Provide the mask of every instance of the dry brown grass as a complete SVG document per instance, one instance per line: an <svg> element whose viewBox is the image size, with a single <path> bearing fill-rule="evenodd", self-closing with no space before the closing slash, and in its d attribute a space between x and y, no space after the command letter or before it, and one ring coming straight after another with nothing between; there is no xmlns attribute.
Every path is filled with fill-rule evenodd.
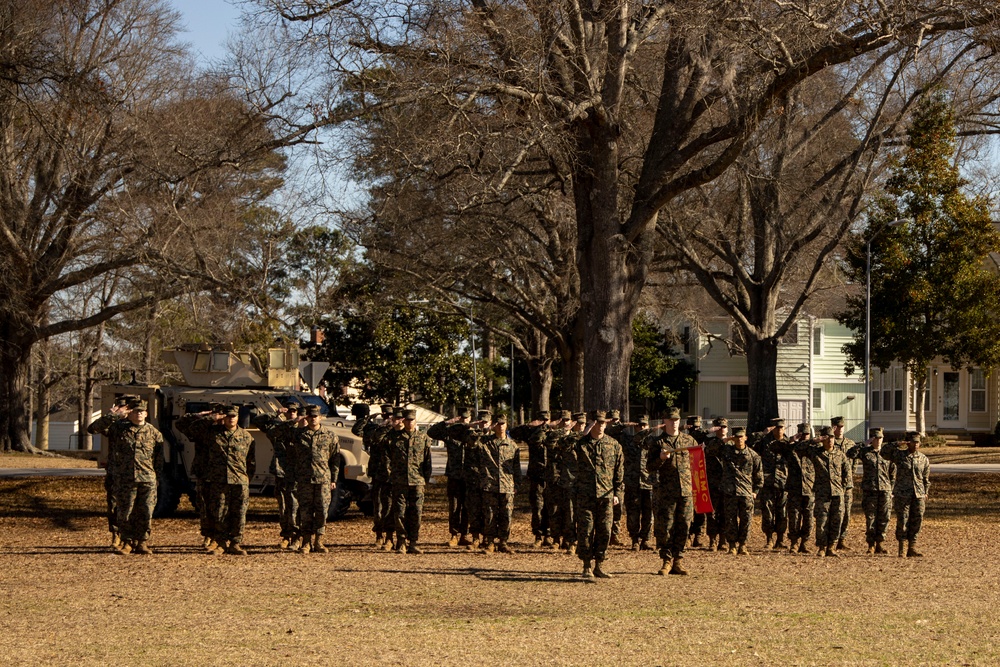
<svg viewBox="0 0 1000 667"><path fill-rule="evenodd" d="M864 557L860 528L852 529L852 553L839 559L756 552L747 558L691 550L686 561L691 577L656 577L657 556L614 549L608 565L617 578L594 584L580 581L577 558L525 548L513 556L466 553L440 546L447 537L441 486L434 486L428 496L422 557L372 552L368 520L357 514L329 528L330 555L278 553L272 499L254 498L247 530L248 558L201 555L194 514L185 502L178 518L154 522L154 555L121 557L108 553L100 478L0 480L0 613L3 619L0 649L4 664L144 665L455 664L562 665L995 664L1000 660L1000 598L995 544L1000 504L996 475L935 476L922 545L926 558ZM529 538L522 496L519 500L514 540ZM753 534L751 546L763 544L759 531Z"/></svg>
<svg viewBox="0 0 1000 667"><path fill-rule="evenodd" d="M64 456L57 452L49 452L49 456L40 456L15 452L0 453L0 469L23 468L39 469L46 468L97 468L97 461L69 456Z"/></svg>

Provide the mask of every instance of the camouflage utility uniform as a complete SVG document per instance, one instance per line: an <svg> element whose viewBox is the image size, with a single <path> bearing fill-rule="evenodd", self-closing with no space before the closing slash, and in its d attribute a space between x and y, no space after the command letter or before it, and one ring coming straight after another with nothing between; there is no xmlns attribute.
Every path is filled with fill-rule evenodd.
<svg viewBox="0 0 1000 667"><path fill-rule="evenodd" d="M280 532L280 536L285 540L291 541L299 534L297 501L294 492L294 474L289 465L287 452L295 427L294 422L277 417L266 415L255 416L251 423L265 434L272 444L273 454L268 471L274 476L274 493L277 501Z"/></svg>
<svg viewBox="0 0 1000 667"><path fill-rule="evenodd" d="M420 553L416 546L419 539L425 485L431 476L432 469L431 448L431 440L426 434L417 430L412 431L398 430L390 433L387 440L387 446L390 462L392 493L391 511L393 528L396 534L396 551L402 551L404 542L408 542L408 552Z"/></svg>
<svg viewBox="0 0 1000 667"><path fill-rule="evenodd" d="M573 490L575 499L577 554L587 569L592 559L596 564L595 574L602 572L600 566L605 559L610 540L614 501L621 502L624 482L624 458L620 444L614 439L605 435L598 439L587 434L575 439L575 445L567 454L572 459L575 476Z"/></svg>
<svg viewBox="0 0 1000 667"><path fill-rule="evenodd" d="M713 439L706 444L706 451L711 455L718 456L723 465L723 483L725 518L725 539L729 544L730 553L745 553L747 540L754 509L754 498L763 486L763 474L762 465L759 455L748 446L741 450L730 444L723 444L719 439Z"/></svg>
<svg viewBox="0 0 1000 667"><path fill-rule="evenodd" d="M786 488L788 472L788 464L784 456L782 446L774 444L787 440L783 437L779 440L772 433L760 439L755 449L761 458L764 477L764 485L757 498L761 510L762 530L767 540L767 547L784 547L784 537L787 530L787 495Z"/></svg>
<svg viewBox="0 0 1000 667"><path fill-rule="evenodd" d="M516 426L510 430L510 438L527 444L528 454L527 476L529 485L529 503L531 514L531 529L536 542L550 537L550 529L545 504L545 491L546 485L545 476L547 451L544 444L549 428L548 424L545 423L533 426L527 424ZM547 418L547 414L542 418Z"/></svg>
<svg viewBox="0 0 1000 667"><path fill-rule="evenodd" d="M319 547L323 547L319 537L325 534L325 527L331 499L331 487L338 482L340 448L338 436L330 429L322 426L317 429L299 426L291 429L288 449L294 483L294 493L298 507L299 535L304 545L314 539Z"/></svg>
<svg viewBox="0 0 1000 667"><path fill-rule="evenodd" d="M475 438L470 447L477 452L483 474L484 510L484 536L488 550L492 550L494 540L498 540L501 551L510 551L507 545L510 535L515 489L521 478L520 454L517 445L507 437L501 438L492 433Z"/></svg>
<svg viewBox="0 0 1000 667"><path fill-rule="evenodd" d="M682 559L694 513L690 457L688 451L674 451L681 448L693 447L697 444L693 437L682 432L672 436L661 432L648 440L647 468L656 475L657 483L654 490L654 505L655 511L654 530L661 559L665 562L672 560L677 561ZM663 452L667 452L667 459L660 458Z"/></svg>
<svg viewBox="0 0 1000 667"><path fill-rule="evenodd" d="M647 439L651 433L650 428L644 428L637 432L623 445L624 467L624 497L626 524L633 548L647 549L652 525L653 511L653 487L656 480L656 473L649 471L646 461L649 445Z"/></svg>
<svg viewBox="0 0 1000 667"><path fill-rule="evenodd" d="M806 450L797 448L798 443L803 442L807 448L813 440L795 441L783 440L771 442L770 447L778 448L787 463L788 473L786 481L787 497L787 525L790 552L811 553L807 545L812 533L815 507L814 492L815 470L811 458Z"/></svg>
<svg viewBox="0 0 1000 667"><path fill-rule="evenodd" d="M895 533L899 546L899 555L903 555L904 541L908 543L907 556L921 556L916 549L916 543L921 528L929 486L929 461L926 456L918 450L913 452L893 446L883 446L880 452L881 456L895 464L896 472L893 488L893 506L896 516L896 526Z"/></svg>
<svg viewBox="0 0 1000 667"><path fill-rule="evenodd" d="M895 464L879 455L882 448L878 450L867 444L853 446L848 455L851 460L860 460L863 472L862 479L862 504L866 519L866 542L869 547L869 551L883 553L882 543L886 540L887 529L892 508L892 492L895 475Z"/></svg>
<svg viewBox="0 0 1000 667"><path fill-rule="evenodd" d="M844 512L843 500L846 487L850 484L851 473L849 461L844 453L835 447L828 451L819 446L806 444L797 446L799 450L807 452L811 459L815 473L814 490L815 500L816 544L819 549L831 553L841 533L840 526Z"/></svg>
<svg viewBox="0 0 1000 667"><path fill-rule="evenodd" d="M451 425L446 421L442 421L429 427L426 435L432 439L444 442L447 454L446 468L449 528L453 541L457 544L457 538L466 534L469 529L469 519L466 504L466 481L464 475L466 445L453 436L454 431L448 431Z"/></svg>
<svg viewBox="0 0 1000 667"><path fill-rule="evenodd" d="M387 544L394 529L390 512L391 500L390 463L387 448L388 436L393 430L387 420L379 424L367 415L356 421L351 430L354 435L362 437L363 446L369 457L367 471L371 481L370 494L373 507L373 529L377 541L382 540Z"/></svg>
<svg viewBox="0 0 1000 667"><path fill-rule="evenodd" d="M88 427L88 432L102 434L109 444L109 454L113 452L113 458L109 458L108 467L112 472L114 481L113 494L117 515L115 520L123 542L132 546L145 545L151 535L151 519L157 496L157 473L163 466L163 435L149 423L138 426L132 423L129 419L110 414L101 417Z"/></svg>

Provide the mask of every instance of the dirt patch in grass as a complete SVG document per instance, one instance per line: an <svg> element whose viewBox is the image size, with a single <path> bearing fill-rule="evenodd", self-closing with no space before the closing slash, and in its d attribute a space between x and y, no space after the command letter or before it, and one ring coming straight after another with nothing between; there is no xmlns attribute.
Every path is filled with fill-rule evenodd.
<svg viewBox="0 0 1000 667"><path fill-rule="evenodd" d="M615 579L592 584L580 580L578 558L530 548L530 531L520 496L513 530L518 553L512 556L471 553L446 547L447 531L442 486L429 489L422 540L428 553L413 557L372 551L369 521L356 512L328 529L329 555L279 553L273 498L252 498L247 533L248 558L201 554L195 514L185 500L176 518L154 522L154 556L116 556L108 552L102 480L89 478L0 480L0 616L3 620L0 648L6 664L294 665L327 663L429 665L492 662L515 665L634 665L995 664L1000 658L998 568L993 545L1000 509L996 475L934 476L921 545L925 558L865 557L859 499L853 517L849 551L839 560L765 552L758 527L751 536L751 556L729 556L696 549L687 552L688 577L657 577L657 555L613 549L607 564Z"/></svg>

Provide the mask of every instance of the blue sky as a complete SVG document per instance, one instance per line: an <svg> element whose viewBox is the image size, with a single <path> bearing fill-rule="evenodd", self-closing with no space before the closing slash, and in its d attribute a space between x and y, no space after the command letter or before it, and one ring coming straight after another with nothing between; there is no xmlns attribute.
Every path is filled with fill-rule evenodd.
<svg viewBox="0 0 1000 667"><path fill-rule="evenodd" d="M238 8L225 0L169 0L169 4L182 14L182 24L186 31L180 35L181 39L190 43L194 53L202 61L217 59L223 56L225 52L224 43L229 33L236 32L239 14Z"/></svg>

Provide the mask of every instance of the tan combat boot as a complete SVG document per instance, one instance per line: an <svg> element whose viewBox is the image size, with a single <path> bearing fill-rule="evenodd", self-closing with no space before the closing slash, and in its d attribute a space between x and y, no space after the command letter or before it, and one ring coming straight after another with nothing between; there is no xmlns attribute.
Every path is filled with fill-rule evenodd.
<svg viewBox="0 0 1000 667"><path fill-rule="evenodd" d="M113 551L119 555L129 555L132 551L132 547L130 543L126 540L122 540L120 546Z"/></svg>
<svg viewBox="0 0 1000 667"><path fill-rule="evenodd" d="M591 580L595 578L591 566L591 561L587 560L588 561L584 561L583 566L582 577L585 579Z"/></svg>
<svg viewBox="0 0 1000 667"><path fill-rule="evenodd" d="M389 551L393 548L393 544L391 536L386 536L382 539L384 540L379 546L380 550L385 551Z"/></svg>
<svg viewBox="0 0 1000 667"><path fill-rule="evenodd" d="M624 543L620 539L617 533L613 533L611 537L609 542L609 546L624 546Z"/></svg>
<svg viewBox="0 0 1000 667"><path fill-rule="evenodd" d="M771 550L774 545L774 539L772 534L767 534L766 539L765 550Z"/></svg>
<svg viewBox="0 0 1000 667"><path fill-rule="evenodd" d="M749 555L749 551L745 544L741 542L739 545L737 553L740 555Z"/></svg>
<svg viewBox="0 0 1000 667"><path fill-rule="evenodd" d="M533 543L533 548L539 548L542 544L542 538L543 537L536 535L534 540Z"/></svg>
<svg viewBox="0 0 1000 667"><path fill-rule="evenodd" d="M920 557L924 556L916 548L916 541L911 539L908 543L908 547L906 555L907 558Z"/></svg>
<svg viewBox="0 0 1000 667"><path fill-rule="evenodd" d="M111 535L112 539L111 540L111 549L114 550L120 547L122 543L121 539L118 533L112 531Z"/></svg>
<svg viewBox="0 0 1000 667"><path fill-rule="evenodd" d="M710 536L709 539L708 550L711 552L717 551L719 546L719 541L717 536Z"/></svg>
<svg viewBox="0 0 1000 667"><path fill-rule="evenodd" d="M312 541L312 535L303 535L301 539L301 543L297 551L298 553L307 554L311 553L312 547L311 543Z"/></svg>
<svg viewBox="0 0 1000 667"><path fill-rule="evenodd" d="M229 544L225 550L226 554L244 556L248 555L246 551L242 547L239 543L234 541Z"/></svg>
<svg viewBox="0 0 1000 667"><path fill-rule="evenodd" d="M134 549L134 553L138 554L147 555L151 555L153 552L149 546L146 540L141 540Z"/></svg>
<svg viewBox="0 0 1000 667"><path fill-rule="evenodd" d="M671 562L671 558L664 558L662 561L661 567L657 573L658 575L665 576L667 575L670 568L669 566Z"/></svg>
<svg viewBox="0 0 1000 667"><path fill-rule="evenodd" d="M411 541L408 545L406 549L408 554L412 554L419 555L424 553L422 549L417 546L416 542Z"/></svg>
<svg viewBox="0 0 1000 667"><path fill-rule="evenodd" d="M312 550L317 553L329 553L329 548L323 544L322 540L322 536L319 534L315 534L313 543Z"/></svg>
<svg viewBox="0 0 1000 667"><path fill-rule="evenodd" d="M703 545L701 540L702 536L699 534L695 534L693 538L691 546L695 548L699 548Z"/></svg>
<svg viewBox="0 0 1000 667"><path fill-rule="evenodd" d="M898 557L902 559L905 555L906 548L904 540L898 540Z"/></svg>
<svg viewBox="0 0 1000 667"><path fill-rule="evenodd" d="M506 541L501 541L497 547L497 551L501 553L508 554L515 554L516 552L508 545Z"/></svg>
<svg viewBox="0 0 1000 667"><path fill-rule="evenodd" d="M494 553L496 549L495 545L492 540L486 545L486 546L483 551L488 554Z"/></svg>
<svg viewBox="0 0 1000 667"><path fill-rule="evenodd" d="M830 557L839 557L839 555L835 549L831 547L827 546L825 550L825 556Z"/></svg>
<svg viewBox="0 0 1000 667"><path fill-rule="evenodd" d="M301 537L295 536L289 542L286 549L290 551L297 551L301 546L302 542Z"/></svg>
<svg viewBox="0 0 1000 667"><path fill-rule="evenodd" d="M607 579L614 578L610 574L604 571L602 567L602 561L596 561L593 571L594 576L598 578L602 578Z"/></svg>
<svg viewBox="0 0 1000 667"><path fill-rule="evenodd" d="M851 551L851 548L846 545L844 539L839 539L837 544L836 549L840 551Z"/></svg>
<svg viewBox="0 0 1000 667"><path fill-rule="evenodd" d="M679 557L673 559L672 567L668 573L672 575L678 575L685 576L689 573L682 567L681 562L682 559Z"/></svg>
<svg viewBox="0 0 1000 667"><path fill-rule="evenodd" d="M286 550L290 542L289 538L282 536L279 543L279 549L282 550Z"/></svg>
<svg viewBox="0 0 1000 667"><path fill-rule="evenodd" d="M738 551L738 547L736 543L729 543L728 552L731 555L737 555Z"/></svg>
<svg viewBox="0 0 1000 667"><path fill-rule="evenodd" d="M554 542L550 536L545 536L541 544L541 548L554 548Z"/></svg>
<svg viewBox="0 0 1000 667"><path fill-rule="evenodd" d="M887 554L888 552L884 547L882 542L876 542L875 549L875 553L878 554Z"/></svg>
<svg viewBox="0 0 1000 667"><path fill-rule="evenodd" d="M577 550L577 545L575 542L570 544L567 550L567 554L570 555L575 555Z"/></svg>
<svg viewBox="0 0 1000 667"><path fill-rule="evenodd" d="M639 551L651 551L655 549L651 546L648 542L647 540L640 540Z"/></svg>
<svg viewBox="0 0 1000 667"><path fill-rule="evenodd" d="M459 539L457 545L467 547L471 545L472 543L466 534L462 534Z"/></svg>
<svg viewBox="0 0 1000 667"><path fill-rule="evenodd" d="M876 549L873 543L869 543L866 552L867 555L873 555L876 553Z"/></svg>
<svg viewBox="0 0 1000 667"><path fill-rule="evenodd" d="M812 553L808 546L807 542L807 538L802 538L798 549L798 553L807 554Z"/></svg>
<svg viewBox="0 0 1000 667"><path fill-rule="evenodd" d="M392 553L402 554L405 550L405 542L402 537L397 536L396 541L392 548Z"/></svg>
<svg viewBox="0 0 1000 667"><path fill-rule="evenodd" d="M447 541L447 546L454 547L458 546L459 540L459 536L455 534L452 534L448 542Z"/></svg>
<svg viewBox="0 0 1000 667"><path fill-rule="evenodd" d="M796 553L798 540L794 539L791 539L788 548L788 553L792 554Z"/></svg>
<svg viewBox="0 0 1000 667"><path fill-rule="evenodd" d="M779 533L776 538L775 543L773 548L776 550L781 550L786 548L784 541L784 533Z"/></svg>

